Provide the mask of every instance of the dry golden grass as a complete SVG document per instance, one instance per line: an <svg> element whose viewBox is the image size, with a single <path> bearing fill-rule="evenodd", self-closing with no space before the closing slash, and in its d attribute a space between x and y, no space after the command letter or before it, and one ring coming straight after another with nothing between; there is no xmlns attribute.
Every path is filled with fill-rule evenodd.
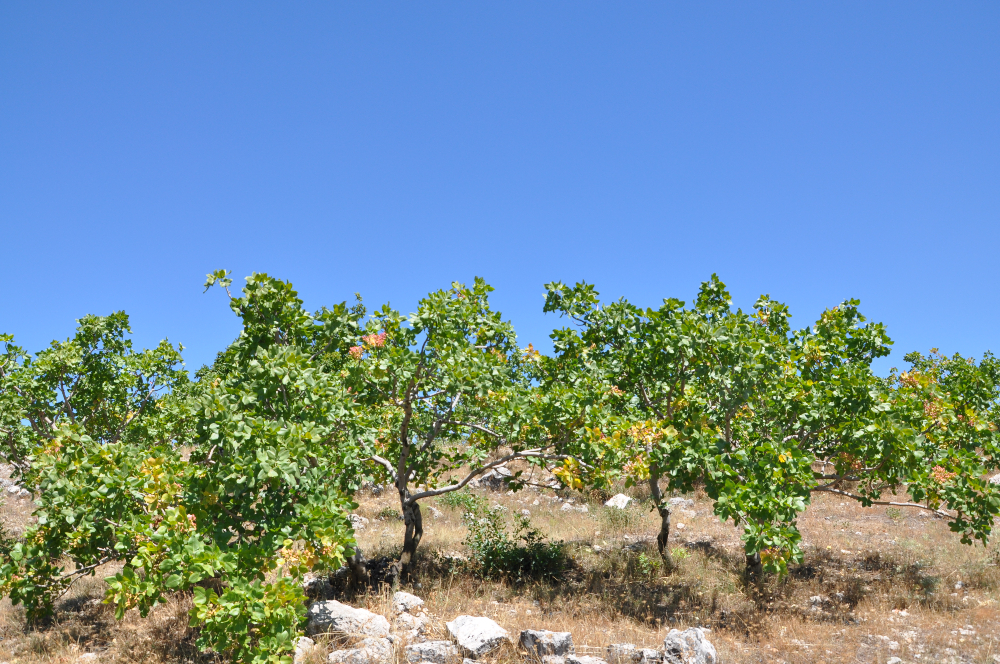
<svg viewBox="0 0 1000 664"><path fill-rule="evenodd" d="M650 540L659 525L647 502L623 513L602 507L600 500L575 495L575 504L587 503L589 512L564 511L552 492L527 490L517 494L482 492L489 502L513 511L530 510L533 523L552 539L564 541L576 562L562 582L518 584L476 578L457 561L467 553L461 511L431 500L424 507L425 532L417 571L405 589L425 598L435 635L446 638L444 622L460 614L488 615L514 634L525 628L571 631L579 653L600 655L609 643L627 642L656 648L671 627L708 626L723 663L883 663L896 656L907 662L1000 662L1000 622L998 549L963 546L942 520L908 511L898 514L883 508L866 509L833 496L819 494L799 522L805 543L805 562L784 579L769 581L762 590L749 589L742 583L742 549L737 530L712 516L710 500L696 493L694 508L675 510L672 539L675 567L670 573L655 568L655 547ZM0 662L75 662L84 651L97 653L99 662L191 662L214 661L196 653L186 617L188 600L179 595L144 620L133 614L116 624L108 607L94 601L103 595L103 582L93 578L81 581L60 605L56 625L43 632L25 632L22 612L5 601L0 607ZM371 521L357 536L368 558L397 553L404 525L390 514L399 507L394 492L379 495L362 494L357 512ZM389 589L384 588L351 598L351 602L389 616ZM518 660L519 654L510 647L497 660ZM312 655L315 662L326 661L321 647ZM428 508L432 505L441 512L436 519Z"/></svg>

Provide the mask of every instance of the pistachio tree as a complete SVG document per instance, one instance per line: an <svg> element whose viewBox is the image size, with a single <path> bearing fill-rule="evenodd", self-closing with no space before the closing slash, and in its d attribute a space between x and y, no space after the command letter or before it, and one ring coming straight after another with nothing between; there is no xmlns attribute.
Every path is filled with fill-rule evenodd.
<svg viewBox="0 0 1000 664"><path fill-rule="evenodd" d="M491 469L518 459L539 465L572 457L566 428L549 426L561 417L533 384L534 368L540 358L536 351L519 349L512 326L488 305L491 287L478 277L471 288L455 282L451 288L433 292L420 301L415 313L405 316L387 306L372 313L358 344L349 350L353 362L347 366L357 398L366 410L367 426L375 433L369 459L396 490L406 528L398 571L408 571L424 531L419 501L461 489ZM522 478L519 471L513 478L515 486Z"/></svg>
<svg viewBox="0 0 1000 664"><path fill-rule="evenodd" d="M646 481L662 521L656 542L662 555L667 558L671 511L663 491L688 491L700 484L714 501L716 515L734 521L742 530L750 574L759 575L763 564L778 571L801 556L795 518L805 508L818 479L813 466L820 453L865 434L882 412L870 361L888 352L888 341L880 324L865 324L852 301L826 312L815 327L793 333L788 326L788 308L764 295L750 312L732 309L730 295L715 275L703 284L692 308L668 298L659 309L641 309L624 300L601 305L592 286L549 284L546 310L570 316L578 325L555 332L556 362L590 375L611 418L588 427L590 438L605 440L604 472L619 471L629 482Z"/></svg>
<svg viewBox="0 0 1000 664"><path fill-rule="evenodd" d="M137 489L143 479L133 474L145 458L168 451L179 426L165 407L165 395L187 382L178 348L165 341L153 349L138 351L132 347L128 317L122 311L108 316L86 316L79 321L75 336L33 355L26 353L7 336L0 368L0 433L5 443L0 452L34 496L36 524L30 526L0 565L0 590L16 604L24 603L31 623L51 616L53 604L78 577L94 574L99 565L123 559L132 540L120 527L143 514L146 507Z"/></svg>

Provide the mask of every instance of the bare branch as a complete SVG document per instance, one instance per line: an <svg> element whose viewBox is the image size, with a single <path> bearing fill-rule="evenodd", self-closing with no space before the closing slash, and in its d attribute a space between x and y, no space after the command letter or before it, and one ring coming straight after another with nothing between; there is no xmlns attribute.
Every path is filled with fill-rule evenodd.
<svg viewBox="0 0 1000 664"><path fill-rule="evenodd" d="M924 510L929 511L939 516L947 518L955 518L954 516L945 511L932 508L918 503L885 501L870 501L872 505L918 508ZM866 500L861 496L837 489L829 488L829 484L824 486L812 488L812 491L819 491L832 493L851 498L860 502Z"/></svg>

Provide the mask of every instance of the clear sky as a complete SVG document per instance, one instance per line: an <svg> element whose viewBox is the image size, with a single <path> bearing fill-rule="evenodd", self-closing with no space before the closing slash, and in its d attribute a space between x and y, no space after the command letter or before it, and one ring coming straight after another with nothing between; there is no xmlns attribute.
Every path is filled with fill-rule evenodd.
<svg viewBox="0 0 1000 664"><path fill-rule="evenodd" d="M137 343L149 346L164 337L184 344L191 369L211 359L239 329L220 292L201 293L205 272L227 267L237 279L259 270L293 281L310 309L341 302L359 290L371 306L387 301L408 312L427 291L481 275L497 288L493 302L516 324L521 342L543 346L557 319L542 314L543 283L553 280L594 282L603 295L655 306L668 295L690 301L700 282L716 271L745 308L762 292L789 303L797 326L807 325L826 307L855 296L868 316L885 322L897 346L882 372L914 349L975 354L1000 349L997 277L1000 210L1000 2L625 3L594 2L106 3L7 2L0 4L0 326L33 351L71 334L77 317L123 309L131 315Z"/></svg>

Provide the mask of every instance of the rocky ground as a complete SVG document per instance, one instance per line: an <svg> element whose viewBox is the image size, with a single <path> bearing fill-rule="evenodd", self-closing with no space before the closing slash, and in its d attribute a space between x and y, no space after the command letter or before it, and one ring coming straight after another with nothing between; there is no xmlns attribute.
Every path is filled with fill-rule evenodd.
<svg viewBox="0 0 1000 664"><path fill-rule="evenodd" d="M332 601L382 617L385 635L346 636L334 630L313 630L314 647L300 654L301 662L363 664L359 658L385 655L384 642L391 636L389 655L396 664L436 663L442 652L466 659L469 655L448 626L461 616L489 620L508 635L500 646L481 655L481 660L500 663L563 656L566 664L594 664L586 656L613 661L621 648L635 661L663 660L668 635L696 629L713 646L719 662L854 663L914 663L994 664L1000 661L1000 555L996 546L962 546L944 521L926 513L862 507L827 495L818 496L799 522L804 538L805 560L784 579L773 579L758 590L743 585L741 547L737 530L713 517L708 497L698 493L675 497L671 549L675 567L669 571L659 564L653 541L658 522L642 490L629 490L619 505L604 505L612 496L537 489L508 492L501 479L483 483L471 493L488 506L529 517L533 526L553 541L563 541L573 565L558 581L515 582L477 578L470 563L462 505L438 499L424 504L425 533L415 575L403 586L317 598L318 604ZM25 631L22 611L0 601L0 662L214 662L218 659L197 653L186 617L190 598L179 595L144 619L130 613L119 623L101 600L108 568L78 582L61 602L56 624L43 632ZM359 495L354 519L360 544L369 559L397 556L403 531L394 494L374 488ZM31 498L3 484L0 515L8 531L17 532L30 520ZM543 653L521 637L525 631L538 632L539 644L567 632L575 645L571 654ZM424 603L398 610L392 590L407 591Z"/></svg>

